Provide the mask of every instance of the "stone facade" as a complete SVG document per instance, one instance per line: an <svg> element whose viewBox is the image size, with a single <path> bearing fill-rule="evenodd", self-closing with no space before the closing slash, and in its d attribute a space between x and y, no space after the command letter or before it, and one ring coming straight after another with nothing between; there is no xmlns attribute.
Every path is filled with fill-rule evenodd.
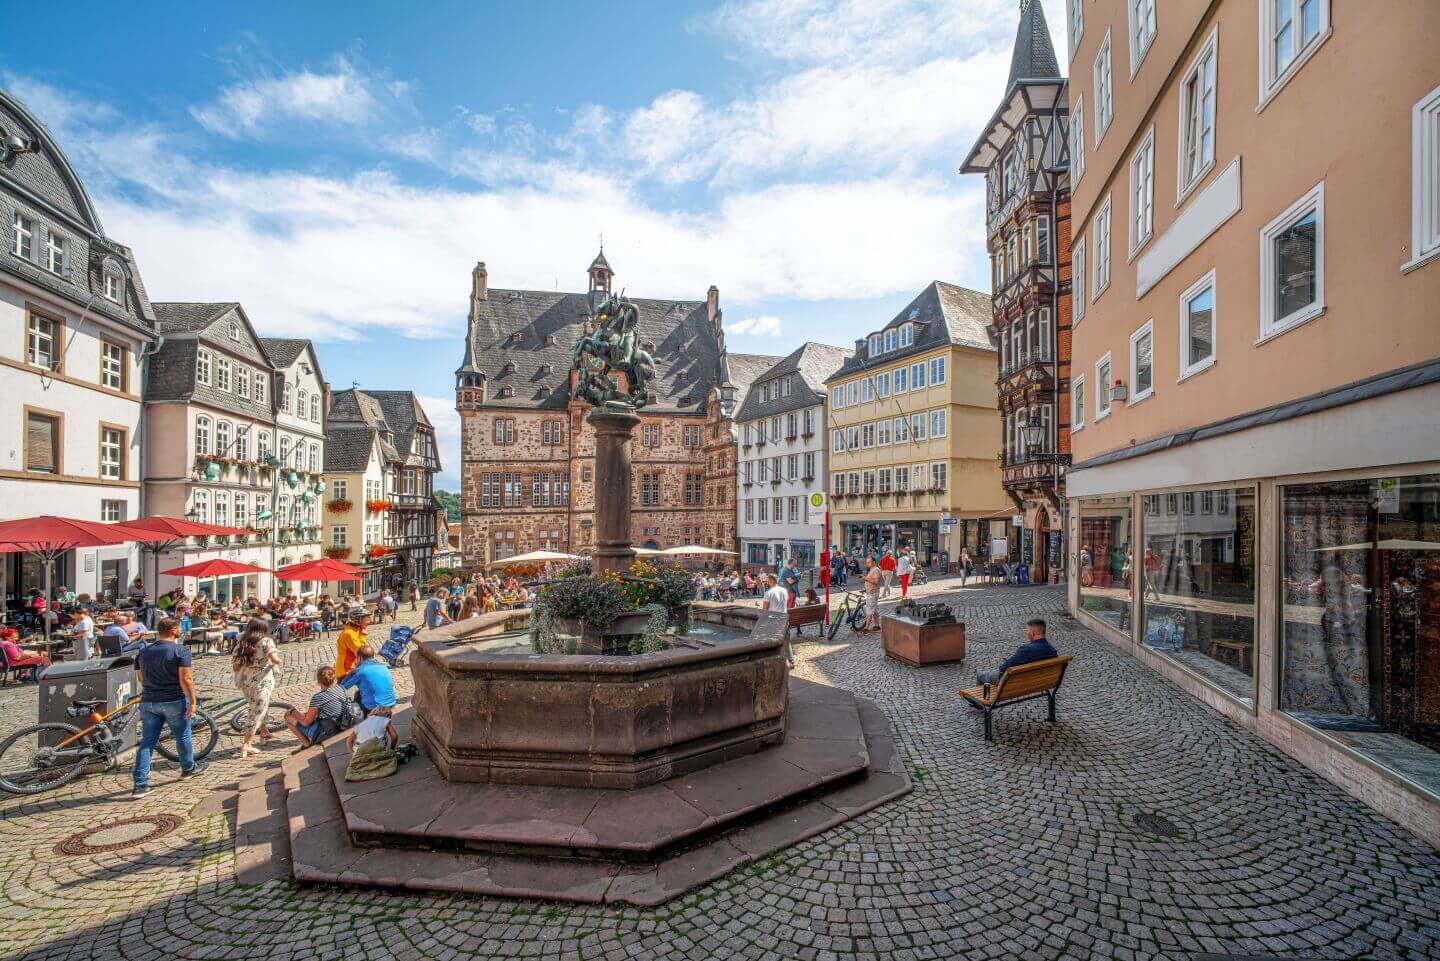
<svg viewBox="0 0 1440 961"><path fill-rule="evenodd" d="M586 554L595 546L595 482L595 433L585 419L591 405L572 394L571 348L587 330L594 307L610 292L613 274L601 254L590 267L588 294L489 289L485 265L475 267L465 362L457 373L457 409L461 418L461 540L466 567L540 548ZM704 301L661 301L632 298L640 313L640 333L657 357L656 404L641 410L632 445L632 544L659 549L692 544L735 550L735 410L740 393L758 371L778 359L726 353L717 290L712 287Z"/></svg>

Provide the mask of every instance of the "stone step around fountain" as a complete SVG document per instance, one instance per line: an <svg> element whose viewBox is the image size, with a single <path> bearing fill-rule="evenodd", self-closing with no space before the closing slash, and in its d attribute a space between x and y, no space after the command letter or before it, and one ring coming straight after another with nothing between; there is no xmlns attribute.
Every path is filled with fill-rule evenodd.
<svg viewBox="0 0 1440 961"><path fill-rule="evenodd" d="M874 705L835 688L793 680L788 744L796 745L787 758L779 747L647 788L630 791L511 785L448 784L422 755L389 779L354 784L343 781L344 743L297 755L286 762L286 799L294 875L300 881L576 901L654 905L909 792L911 784L897 756L887 721Z"/></svg>

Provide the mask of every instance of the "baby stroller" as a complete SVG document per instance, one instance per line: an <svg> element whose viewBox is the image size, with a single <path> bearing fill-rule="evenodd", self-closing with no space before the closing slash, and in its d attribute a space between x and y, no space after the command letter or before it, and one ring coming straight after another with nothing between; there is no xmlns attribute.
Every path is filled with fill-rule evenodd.
<svg viewBox="0 0 1440 961"><path fill-rule="evenodd" d="M391 628L389 639L383 645L378 654L392 668L405 666L408 659L408 649L416 630L406 626L395 626Z"/></svg>

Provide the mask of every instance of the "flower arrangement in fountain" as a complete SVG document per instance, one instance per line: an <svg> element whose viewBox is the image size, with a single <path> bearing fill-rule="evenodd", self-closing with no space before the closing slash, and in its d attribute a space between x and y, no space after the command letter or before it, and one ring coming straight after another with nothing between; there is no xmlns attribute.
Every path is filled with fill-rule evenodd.
<svg viewBox="0 0 1440 961"><path fill-rule="evenodd" d="M627 652L633 656L668 649L673 610L684 606L687 620L681 630L688 628L688 604L694 595L693 583L677 568L670 570L638 562L631 567L630 577L623 577L613 572L593 573L585 565L575 565L557 571L539 593L534 606L531 627L531 642L537 653L580 653L581 637L557 631L562 622L582 623L588 628L604 629L623 616L641 613L648 615L644 630L629 641Z"/></svg>

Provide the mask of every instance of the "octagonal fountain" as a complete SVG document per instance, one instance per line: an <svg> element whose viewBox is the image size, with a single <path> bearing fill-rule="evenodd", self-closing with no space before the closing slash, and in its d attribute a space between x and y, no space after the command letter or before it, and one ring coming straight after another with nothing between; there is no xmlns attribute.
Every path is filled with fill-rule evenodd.
<svg viewBox="0 0 1440 961"><path fill-rule="evenodd" d="M601 310L599 331L576 346L578 389L595 407L588 419L596 434L596 505L594 571L543 589L536 610L488 614L418 635L411 663L414 702L396 712L395 725L423 751L392 778L356 784L343 780L348 757L342 738L286 762L286 792L294 875L298 880L581 901L656 904L911 790L886 721L875 705L840 689L790 678L786 656L786 616L741 606L695 603L687 616L662 604L617 611L612 591L630 569L631 436L645 402L648 359L634 345L634 307L614 297ZM563 598L582 595L594 604L563 611ZM621 396L609 374L617 369L630 390Z"/></svg>

